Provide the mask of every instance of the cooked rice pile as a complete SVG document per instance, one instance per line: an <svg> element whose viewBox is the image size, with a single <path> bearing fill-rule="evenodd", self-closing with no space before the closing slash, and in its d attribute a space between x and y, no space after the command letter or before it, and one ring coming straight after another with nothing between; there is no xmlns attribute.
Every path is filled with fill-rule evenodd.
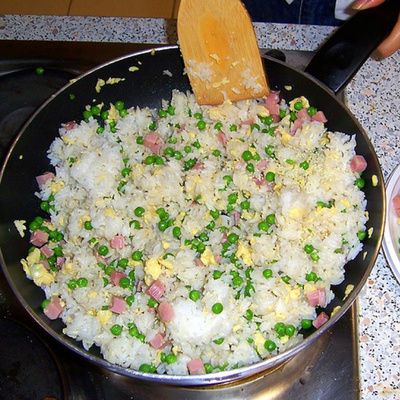
<svg viewBox="0 0 400 400"><path fill-rule="evenodd" d="M305 98L294 99L289 105L282 100L279 105L281 117L272 119L264 101L247 101L215 107L197 106L193 95L174 92L170 102L164 101L161 111L111 105L100 119L98 111L106 111L101 105L86 114L87 121L65 124L49 149L49 158L56 174L42 184L39 196L51 220L39 221L31 229L50 234L48 243L39 242L22 263L28 276L46 292L44 308L50 318L61 317L65 324L64 334L81 341L86 350L96 344L109 362L141 371L181 375L225 370L251 364L284 351L302 341L302 330L325 323L327 317L318 307L328 304L334 297L330 287L344 281L344 264L359 253L366 220L364 193L354 184L360 173L352 171L350 164L355 154L355 138L342 133L328 131L322 122L307 117L293 130L298 108L310 109ZM51 314L49 305L60 309Z"/></svg>

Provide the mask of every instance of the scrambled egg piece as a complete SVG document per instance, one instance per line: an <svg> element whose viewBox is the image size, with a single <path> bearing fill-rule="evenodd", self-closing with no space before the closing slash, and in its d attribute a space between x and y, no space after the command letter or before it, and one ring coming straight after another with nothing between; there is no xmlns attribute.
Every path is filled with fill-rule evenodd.
<svg viewBox="0 0 400 400"><path fill-rule="evenodd" d="M302 220L306 213L306 209L304 208L298 207L294 207L289 210L288 215L291 218L295 220Z"/></svg>
<svg viewBox="0 0 400 400"><path fill-rule="evenodd" d="M287 146L292 139L292 137L287 131L283 130L281 130L281 141L282 145Z"/></svg>
<svg viewBox="0 0 400 400"><path fill-rule="evenodd" d="M157 280L160 275L162 271L161 268L161 264L159 263L157 258L151 258L146 261L144 266L144 270L146 274L151 276L152 279Z"/></svg>
<svg viewBox="0 0 400 400"><path fill-rule="evenodd" d="M375 175L373 175L371 179L372 181L372 186L375 187L378 185L378 177Z"/></svg>
<svg viewBox="0 0 400 400"><path fill-rule="evenodd" d="M236 256L242 259L245 265L250 266L253 264L251 253L251 250L241 241L239 241L238 246L236 253Z"/></svg>
<svg viewBox="0 0 400 400"><path fill-rule="evenodd" d="M341 306L338 306L334 307L334 308L331 313L331 317L335 316L334 315L338 313L341 308Z"/></svg>
<svg viewBox="0 0 400 400"><path fill-rule="evenodd" d="M216 261L214 256L212 252L208 246L207 246L204 252L202 253L200 258L203 263L207 266L216 264Z"/></svg>
<svg viewBox="0 0 400 400"><path fill-rule="evenodd" d="M128 68L128 71L131 72L135 72L139 70L139 67L135 66L132 66Z"/></svg>
<svg viewBox="0 0 400 400"><path fill-rule="evenodd" d="M50 188L53 194L56 193L63 188L65 184L64 183L63 181L59 180L60 181L55 181L51 183Z"/></svg>
<svg viewBox="0 0 400 400"><path fill-rule="evenodd" d="M46 269L43 264L32 264L34 265L30 266L30 271L32 278L34 282L37 286L41 286L43 284L45 285L49 285L54 282L54 278L52 274L48 271Z"/></svg>
<svg viewBox="0 0 400 400"><path fill-rule="evenodd" d="M254 344L256 348L259 353L263 353L265 350L264 346L265 340L264 336L258 331L256 332L255 333L253 338L254 340Z"/></svg>
<svg viewBox="0 0 400 400"><path fill-rule="evenodd" d="M75 269L73 263L71 262L66 262L63 266L63 272L65 272L67 274L73 275L75 273Z"/></svg>
<svg viewBox="0 0 400 400"><path fill-rule="evenodd" d="M110 318L111 318L112 314L113 313L109 310L99 310L97 313L97 318L102 326L106 325Z"/></svg>
<svg viewBox="0 0 400 400"><path fill-rule="evenodd" d="M347 284L345 291L345 295L343 299L344 300L348 297L353 290L354 289L354 285L350 284L348 286Z"/></svg>
<svg viewBox="0 0 400 400"><path fill-rule="evenodd" d="M98 79L95 87L95 91L98 93L100 93L101 89L106 83L103 79Z"/></svg>
<svg viewBox="0 0 400 400"><path fill-rule="evenodd" d="M26 224L26 220L16 220L15 219L14 224L20 236L23 237L25 236L25 230L27 229L25 225Z"/></svg>
<svg viewBox="0 0 400 400"><path fill-rule="evenodd" d="M309 108L310 106L309 101L303 96L299 97L298 97L289 102L289 107L291 111L293 111L295 110L294 106L297 102L301 102L303 106L303 108Z"/></svg>

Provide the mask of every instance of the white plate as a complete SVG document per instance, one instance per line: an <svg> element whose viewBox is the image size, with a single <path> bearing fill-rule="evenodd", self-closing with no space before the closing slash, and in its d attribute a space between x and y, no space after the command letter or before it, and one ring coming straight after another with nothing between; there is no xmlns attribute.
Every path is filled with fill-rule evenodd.
<svg viewBox="0 0 400 400"><path fill-rule="evenodd" d="M387 208L386 221L383 240L383 249L387 260L398 282L400 283L400 226L398 222L399 218L396 216L392 202L394 196L400 193L400 165L398 165L389 177L386 187L386 196Z"/></svg>

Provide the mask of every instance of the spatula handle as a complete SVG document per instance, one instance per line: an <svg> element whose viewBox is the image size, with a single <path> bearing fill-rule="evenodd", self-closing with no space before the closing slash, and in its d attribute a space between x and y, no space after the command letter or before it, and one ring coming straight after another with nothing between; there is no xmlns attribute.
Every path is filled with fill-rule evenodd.
<svg viewBox="0 0 400 400"><path fill-rule="evenodd" d="M369 56L388 35L394 26L398 18L400 10L400 0L387 0L381 6L360 11L352 17L339 28L334 33L319 49L306 68L305 71L322 82L337 94L346 86Z"/></svg>

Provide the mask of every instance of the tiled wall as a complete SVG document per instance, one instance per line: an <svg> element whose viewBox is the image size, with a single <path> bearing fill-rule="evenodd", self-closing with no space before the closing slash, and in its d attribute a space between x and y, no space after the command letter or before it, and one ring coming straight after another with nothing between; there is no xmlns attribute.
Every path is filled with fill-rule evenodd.
<svg viewBox="0 0 400 400"><path fill-rule="evenodd" d="M100 16L112 16L151 17L172 18L176 17L179 4L179 0L27 0L0 0L0 14L49 15Z"/></svg>

